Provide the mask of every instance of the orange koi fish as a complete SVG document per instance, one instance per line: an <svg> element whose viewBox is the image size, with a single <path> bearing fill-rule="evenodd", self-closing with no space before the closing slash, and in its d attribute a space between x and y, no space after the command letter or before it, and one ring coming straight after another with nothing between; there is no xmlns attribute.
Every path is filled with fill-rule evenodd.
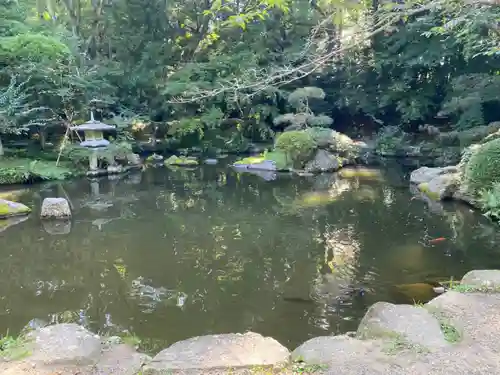
<svg viewBox="0 0 500 375"><path fill-rule="evenodd" d="M429 243L432 244L436 244L442 242L446 240L447 239L443 237L439 237L434 239L429 240Z"/></svg>

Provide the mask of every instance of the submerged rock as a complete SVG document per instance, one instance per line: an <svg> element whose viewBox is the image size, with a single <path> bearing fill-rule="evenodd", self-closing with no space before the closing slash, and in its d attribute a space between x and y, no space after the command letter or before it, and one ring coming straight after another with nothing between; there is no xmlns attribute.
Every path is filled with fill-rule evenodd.
<svg viewBox="0 0 500 375"><path fill-rule="evenodd" d="M68 234L70 233L72 228L72 224L71 220L67 219L62 219L54 220L56 219L52 219L48 220L44 220L42 223L43 228L45 232L51 235L63 235Z"/></svg>
<svg viewBox="0 0 500 375"><path fill-rule="evenodd" d="M285 363L289 360L290 353L287 349L274 339L251 332L243 334L226 334L201 336L178 342L163 350L148 364L143 369L144 375L158 375L173 372L191 371L198 373L204 373L213 370L247 368L249 369L256 366L273 366Z"/></svg>
<svg viewBox="0 0 500 375"><path fill-rule="evenodd" d="M31 209L24 204L3 199L0 199L0 219L16 216L25 215L30 213Z"/></svg>
<svg viewBox="0 0 500 375"><path fill-rule="evenodd" d="M17 217L13 217L2 219L0 221L0 232L2 232L6 230L11 227L21 223L27 220L29 216L15 216Z"/></svg>
<svg viewBox="0 0 500 375"><path fill-rule="evenodd" d="M172 155L172 156L165 160L164 164L167 166L198 166L199 164L198 160L196 158L184 156L178 156Z"/></svg>
<svg viewBox="0 0 500 375"><path fill-rule="evenodd" d="M358 167L350 167L348 168L344 168L339 171L339 176L343 178L358 178L370 180L378 180L382 179L382 174L380 170L368 168Z"/></svg>
<svg viewBox="0 0 500 375"><path fill-rule="evenodd" d="M40 215L42 218L61 219L67 219L72 216L70 206L68 202L65 198L45 198L43 201Z"/></svg>
<svg viewBox="0 0 500 375"><path fill-rule="evenodd" d="M412 284L402 284L394 286L396 296L400 296L408 303L425 303L429 301L433 298L437 296L437 294L434 289L435 288L433 285L425 283L414 283Z"/></svg>

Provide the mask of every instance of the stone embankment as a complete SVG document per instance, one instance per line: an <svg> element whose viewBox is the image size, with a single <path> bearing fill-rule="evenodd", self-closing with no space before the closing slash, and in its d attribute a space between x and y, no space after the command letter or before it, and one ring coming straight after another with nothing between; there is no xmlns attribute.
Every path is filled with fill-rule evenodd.
<svg viewBox="0 0 500 375"><path fill-rule="evenodd" d="M151 358L120 342L118 338L102 338L75 324L59 324L38 329L27 334L21 345L10 345L3 349L3 357L10 357L1 362L0 375L126 375L207 374L303 374L307 373L341 375L443 375L484 375L500 374L500 270L469 271L458 285L424 305L398 305L382 302L373 305L362 320L356 333L351 335L317 337L307 341L291 352L275 340L256 333L214 335L197 337L175 343Z"/></svg>

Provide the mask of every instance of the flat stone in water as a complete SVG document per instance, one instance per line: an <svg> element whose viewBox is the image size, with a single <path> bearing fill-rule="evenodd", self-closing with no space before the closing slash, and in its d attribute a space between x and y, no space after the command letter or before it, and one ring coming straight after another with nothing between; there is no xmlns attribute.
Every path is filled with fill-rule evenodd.
<svg viewBox="0 0 500 375"><path fill-rule="evenodd" d="M215 369L244 368L250 368L256 366L275 366L288 362L290 354L288 350L273 338L265 337L253 332L242 334L228 334L201 336L178 342L163 350L148 364L143 368L144 375L156 375L165 374L169 371L198 371L202 373Z"/></svg>
<svg viewBox="0 0 500 375"><path fill-rule="evenodd" d="M67 218L71 217L71 210L68 201L64 198L46 198L43 200L40 217L45 218L52 218L56 219L63 218Z"/></svg>
<svg viewBox="0 0 500 375"><path fill-rule="evenodd" d="M99 359L101 352L101 342L100 338L84 328L76 324L70 323L66 324L58 324L38 329L28 334L29 344L32 354L30 360L34 362L40 362L46 365L84 365L95 364Z"/></svg>
<svg viewBox="0 0 500 375"><path fill-rule="evenodd" d="M372 305L362 320L357 331L359 336L365 338L371 338L392 339L400 337L412 344L420 345L428 349L435 349L445 347L448 345L442 332L440 324L434 316L424 308L410 305L396 305L384 302L378 302Z"/></svg>

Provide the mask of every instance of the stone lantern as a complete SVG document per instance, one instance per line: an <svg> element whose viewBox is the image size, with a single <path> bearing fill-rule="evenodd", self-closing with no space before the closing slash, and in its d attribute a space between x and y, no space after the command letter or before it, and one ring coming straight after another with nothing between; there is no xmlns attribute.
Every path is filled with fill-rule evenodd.
<svg viewBox="0 0 500 375"><path fill-rule="evenodd" d="M104 132L115 130L115 126L109 125L95 120L93 112L91 112L91 120L83 124L71 127L70 130L78 132L83 132L84 136L84 140L80 144L80 146L92 149L94 150L89 158L89 170L88 175L98 175L98 162L97 153L94 151L98 148L106 148L110 143L108 140L104 139Z"/></svg>

